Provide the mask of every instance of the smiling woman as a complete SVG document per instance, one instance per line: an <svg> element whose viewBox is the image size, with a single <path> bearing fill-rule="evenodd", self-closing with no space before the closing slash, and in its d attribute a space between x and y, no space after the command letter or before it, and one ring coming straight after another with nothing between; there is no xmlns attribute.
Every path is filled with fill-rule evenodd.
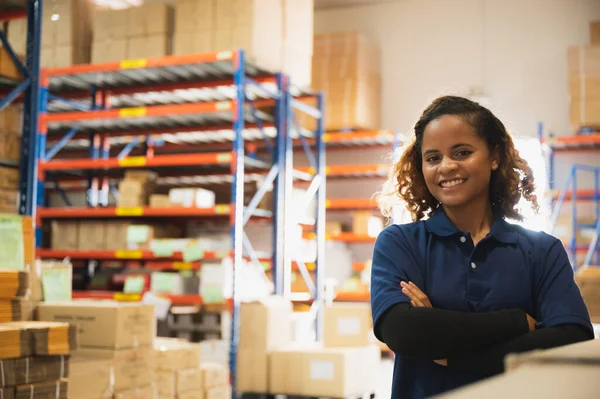
<svg viewBox="0 0 600 399"><path fill-rule="evenodd" d="M396 164L391 178L395 183L395 194L406 203L415 222L390 226L379 235L375 246L372 265L371 302L376 336L396 352L392 398L425 398L503 371L503 358L507 353L554 347L592 338L593 334L587 310L573 279L573 273L564 249L559 240L545 233L532 231L510 223L505 219L523 220L518 205L523 198L538 209L532 172L526 161L520 156L504 126L489 110L467 99L459 97L443 97L436 100L426 109L415 127L415 139Z"/></svg>

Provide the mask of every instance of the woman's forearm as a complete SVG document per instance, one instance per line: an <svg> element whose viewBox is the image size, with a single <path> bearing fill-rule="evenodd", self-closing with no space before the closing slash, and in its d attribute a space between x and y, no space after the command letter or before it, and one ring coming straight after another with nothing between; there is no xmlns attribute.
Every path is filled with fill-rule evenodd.
<svg viewBox="0 0 600 399"><path fill-rule="evenodd" d="M547 349L583 341L593 338L589 334L588 330L582 326L577 324L569 324L539 329L517 337L508 341L500 343L480 351L470 353L466 353L448 358L448 367L456 368L468 371L473 371L487 375L493 375L503 372L504 368L504 359L507 354L525 352L537 349Z"/></svg>
<svg viewBox="0 0 600 399"><path fill-rule="evenodd" d="M432 360L440 359L480 350L525 334L529 331L526 313L520 309L499 311L484 313L473 313L421 307L413 307L407 303L399 303L390 308L377 324L378 336L396 353L404 357Z"/></svg>

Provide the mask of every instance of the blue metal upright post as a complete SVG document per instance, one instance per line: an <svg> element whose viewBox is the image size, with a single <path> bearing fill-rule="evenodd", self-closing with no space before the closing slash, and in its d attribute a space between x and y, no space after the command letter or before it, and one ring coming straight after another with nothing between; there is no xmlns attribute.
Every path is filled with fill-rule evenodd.
<svg viewBox="0 0 600 399"><path fill-rule="evenodd" d="M317 304L317 309L315 326L316 330L316 337L319 342L322 336L323 310L324 305L325 277L325 235L326 231L325 226L326 220L326 156L324 134L324 95L320 92L317 96L317 107L321 115L317 120L317 128L315 133L316 139L316 159L317 163L316 176L319 180L319 186L316 195L317 202L316 213L316 230L317 252L315 282L316 292L314 300Z"/></svg>
<svg viewBox="0 0 600 399"><path fill-rule="evenodd" d="M27 6L27 34L26 69L29 74L29 85L24 94L23 113L23 130L21 144L20 179L19 214L35 216L36 191L38 187L37 164L38 149L37 145L38 129L38 112L42 106L40 102L40 61L42 14L42 0L29 0Z"/></svg>
<svg viewBox="0 0 600 399"><path fill-rule="evenodd" d="M245 83L245 59L243 50L238 50L234 59L234 82L236 90L236 101L234 113L234 127L235 137L233 143L233 154L231 166L233 178L232 185L231 208L231 235L233 250L233 264L232 299L233 303L230 344L230 372L232 388L232 399L236 399L237 355L237 350L239 342L240 308L240 302L236 294L237 271L243 261L242 255L243 243L244 195L244 140L243 133L244 129Z"/></svg>
<svg viewBox="0 0 600 399"><path fill-rule="evenodd" d="M286 95L287 89L284 76L279 73L276 77L278 92L279 96L276 103L276 128L277 130L273 164L278 166L278 174L274 182L273 193L273 237L272 276L274 287L274 293L277 295L283 295L283 282L285 235L285 210L284 206L285 190L285 169L287 128L286 117Z"/></svg>

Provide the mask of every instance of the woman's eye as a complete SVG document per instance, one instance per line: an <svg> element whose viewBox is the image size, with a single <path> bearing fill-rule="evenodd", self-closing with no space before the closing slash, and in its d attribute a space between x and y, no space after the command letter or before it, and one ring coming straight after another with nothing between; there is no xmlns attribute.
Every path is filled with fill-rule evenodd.
<svg viewBox="0 0 600 399"><path fill-rule="evenodd" d="M426 159L428 163L429 162L437 162L439 160L439 156L431 156Z"/></svg>
<svg viewBox="0 0 600 399"><path fill-rule="evenodd" d="M460 157L464 157L470 155L471 153L471 151L465 150L461 150L456 153L456 156Z"/></svg>

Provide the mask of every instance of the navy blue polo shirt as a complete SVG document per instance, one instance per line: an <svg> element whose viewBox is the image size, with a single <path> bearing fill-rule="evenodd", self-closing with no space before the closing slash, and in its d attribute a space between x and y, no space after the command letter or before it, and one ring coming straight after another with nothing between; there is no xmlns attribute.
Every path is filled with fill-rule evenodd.
<svg viewBox="0 0 600 399"><path fill-rule="evenodd" d="M528 230L499 218L494 221L490 233L474 247L469 233L463 233L452 224L442 209L438 208L434 215L426 221L390 226L379 235L375 245L372 267L371 298L374 326L389 307L395 304L411 300L401 292L400 281L412 281L427 295L435 308L469 312L487 312L505 309L522 309L538 321L538 329L569 323L580 324L591 330L589 315L578 288L574 282L573 273L565 249L559 240L545 233ZM438 365L432 361L416 360L395 356L392 399L416 399L428 397L482 379L481 375Z"/></svg>

